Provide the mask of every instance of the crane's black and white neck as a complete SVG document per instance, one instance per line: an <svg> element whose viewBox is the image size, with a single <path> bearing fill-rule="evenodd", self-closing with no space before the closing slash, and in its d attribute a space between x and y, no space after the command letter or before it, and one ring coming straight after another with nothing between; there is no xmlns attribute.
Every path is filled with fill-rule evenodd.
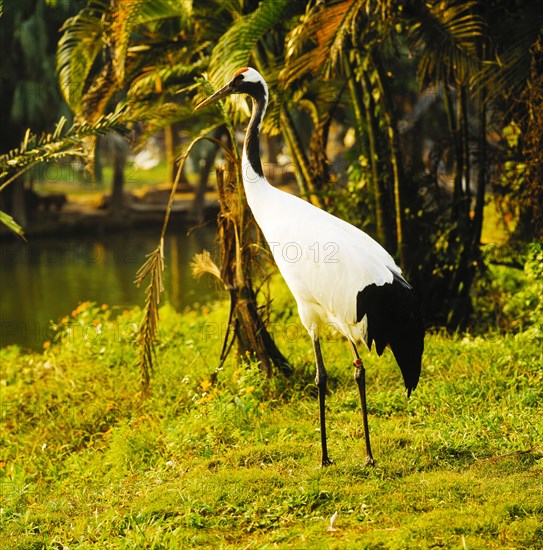
<svg viewBox="0 0 543 550"><path fill-rule="evenodd" d="M244 177L249 180L253 171L255 183L258 179L264 179L260 153L260 130L263 118L265 114L269 99L267 84L259 73L255 70L251 68L243 68L238 75L243 77L243 81L238 87L245 93L251 97L253 105L251 118L246 133L243 151L242 164Z"/></svg>
<svg viewBox="0 0 543 550"><path fill-rule="evenodd" d="M262 76L254 69L250 67L242 67L235 72L230 82L196 107L199 110L229 95L236 94L245 94L251 97L253 105L251 118L246 133L243 154L244 180L252 180L264 179L264 175L261 161L259 143L260 128L268 103L268 87Z"/></svg>

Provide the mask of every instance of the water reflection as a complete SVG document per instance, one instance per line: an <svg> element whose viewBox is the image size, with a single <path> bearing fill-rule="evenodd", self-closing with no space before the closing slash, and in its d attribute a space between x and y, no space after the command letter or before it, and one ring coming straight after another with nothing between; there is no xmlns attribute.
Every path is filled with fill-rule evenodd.
<svg viewBox="0 0 543 550"><path fill-rule="evenodd" d="M86 300L118 306L120 310L135 305L143 305L144 291L133 284L136 271L143 263L147 254L155 248L158 240L158 231L138 231L125 234L114 234L88 238L32 238L28 243L16 242L0 242L0 346L15 344L39 349L49 333L49 321L67 315L81 302ZM212 251L215 237L215 227L207 226L191 231L189 235L182 229L170 230L165 243L165 256L166 270L164 276L165 289L164 298L179 310L191 305L213 299L219 292L209 279L194 280L190 272L189 263L194 254L206 248Z"/></svg>

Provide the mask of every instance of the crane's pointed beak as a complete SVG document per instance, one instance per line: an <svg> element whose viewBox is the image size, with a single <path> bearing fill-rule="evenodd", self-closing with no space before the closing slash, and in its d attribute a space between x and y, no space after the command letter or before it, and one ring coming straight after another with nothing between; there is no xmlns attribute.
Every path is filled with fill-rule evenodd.
<svg viewBox="0 0 543 550"><path fill-rule="evenodd" d="M214 103L232 93L232 88L230 83L229 83L208 98L202 102L197 105L194 110L196 111L201 109L213 103Z"/></svg>

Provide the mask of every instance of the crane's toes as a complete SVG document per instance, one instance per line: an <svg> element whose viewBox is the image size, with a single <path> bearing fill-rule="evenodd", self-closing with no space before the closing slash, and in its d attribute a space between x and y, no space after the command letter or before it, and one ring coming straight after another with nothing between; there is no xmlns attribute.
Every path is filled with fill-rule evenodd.
<svg viewBox="0 0 543 550"><path fill-rule="evenodd" d="M333 465L333 461L327 457L326 457L322 459L322 463L321 465L322 467L326 467L332 465Z"/></svg>
<svg viewBox="0 0 543 550"><path fill-rule="evenodd" d="M372 456L367 456L366 459L366 465L369 466L374 466L375 464L375 462Z"/></svg>

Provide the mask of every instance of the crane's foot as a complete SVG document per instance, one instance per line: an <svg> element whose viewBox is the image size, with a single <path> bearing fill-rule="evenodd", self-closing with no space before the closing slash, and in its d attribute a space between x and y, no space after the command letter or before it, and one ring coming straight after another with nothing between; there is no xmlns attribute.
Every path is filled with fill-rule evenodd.
<svg viewBox="0 0 543 550"><path fill-rule="evenodd" d="M332 465L333 465L333 461L327 456L322 458L321 467L326 467Z"/></svg>
<svg viewBox="0 0 543 550"><path fill-rule="evenodd" d="M375 462L373 456L369 456L369 454L366 458L366 466L374 466L375 464Z"/></svg>

